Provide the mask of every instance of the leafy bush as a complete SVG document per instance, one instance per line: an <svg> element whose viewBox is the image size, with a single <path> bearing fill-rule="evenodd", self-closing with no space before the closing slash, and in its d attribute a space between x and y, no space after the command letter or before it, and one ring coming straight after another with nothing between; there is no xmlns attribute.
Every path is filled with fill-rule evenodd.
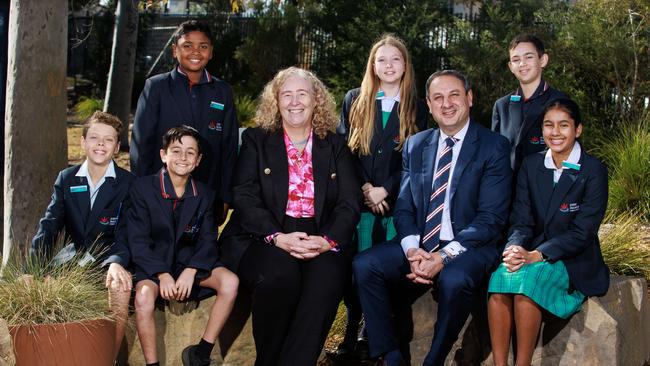
<svg viewBox="0 0 650 366"><path fill-rule="evenodd" d="M643 229L640 221L637 215L633 212L614 213L613 211L609 211L605 219L606 224L602 226L600 234L601 250L605 261L609 268L611 273L622 275L642 276L650 280L650 243L645 243L643 237Z"/></svg>
<svg viewBox="0 0 650 366"><path fill-rule="evenodd" d="M107 292L103 285L103 273L99 266L90 264L83 267L77 265L80 255L64 264L57 265L41 256L17 255L12 255L9 262L3 269L0 281L0 318L5 319L10 326L73 322L94 319L111 319L108 304Z"/></svg>
<svg viewBox="0 0 650 366"><path fill-rule="evenodd" d="M235 99L235 105L237 116L239 123L240 127L254 127L255 125L253 119L255 115L257 106L255 99L248 95L238 95Z"/></svg>
<svg viewBox="0 0 650 366"><path fill-rule="evenodd" d="M79 122L83 122L89 117L97 110L102 110L104 102L102 99L81 96L79 101L74 108L75 112L75 116Z"/></svg>
<svg viewBox="0 0 650 366"><path fill-rule="evenodd" d="M631 210L637 212L642 220L650 223L650 112L646 114L639 122L620 123L614 134L607 139L601 147L595 149L595 153L607 163L609 170L609 209L620 212Z"/></svg>

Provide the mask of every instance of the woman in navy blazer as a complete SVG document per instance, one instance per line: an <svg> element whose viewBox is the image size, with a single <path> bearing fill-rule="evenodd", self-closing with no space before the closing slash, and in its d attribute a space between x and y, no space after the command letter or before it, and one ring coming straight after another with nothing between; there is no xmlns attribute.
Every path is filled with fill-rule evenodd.
<svg viewBox="0 0 650 366"><path fill-rule="evenodd" d="M609 271L603 260L598 239L598 230L606 210L608 193L607 170L600 161L584 152L577 140L583 130L578 106L570 99L558 99L546 106L542 125L543 135L549 150L525 158L518 176L516 196L512 214L508 241L503 252L503 262L491 278L489 288L488 314L495 365L506 365L513 322L516 330L517 348L516 365L530 365L544 311L565 319L578 311L587 296L603 296L609 287Z"/></svg>
<svg viewBox="0 0 650 366"><path fill-rule="evenodd" d="M235 212L222 235L221 257L224 264L237 273L244 288L252 293L253 334L257 353L256 365L315 365L335 316L349 272L351 235L359 218L361 190L351 154L343 138L334 133L338 120L335 115L333 99L321 81L309 71L292 67L279 72L263 91L256 116L258 127L247 129L242 136L243 142L235 171L233 192Z"/></svg>

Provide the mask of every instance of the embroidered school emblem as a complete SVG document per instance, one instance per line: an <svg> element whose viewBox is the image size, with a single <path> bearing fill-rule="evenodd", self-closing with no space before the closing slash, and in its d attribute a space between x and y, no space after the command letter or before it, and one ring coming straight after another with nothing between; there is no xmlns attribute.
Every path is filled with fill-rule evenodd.
<svg viewBox="0 0 650 366"><path fill-rule="evenodd" d="M222 124L218 122L215 120L211 120L208 126L210 130L221 131L222 131Z"/></svg>
<svg viewBox="0 0 650 366"><path fill-rule="evenodd" d="M99 219L99 223L103 225L109 225L110 221L110 218L108 217L100 217Z"/></svg>
<svg viewBox="0 0 650 366"><path fill-rule="evenodd" d="M400 140L400 136L398 135L397 135L393 137L393 141L395 144L399 144Z"/></svg>
<svg viewBox="0 0 650 366"><path fill-rule="evenodd" d="M567 203L562 203L559 208L560 212L566 213L569 212L570 208L570 205Z"/></svg>
<svg viewBox="0 0 650 366"><path fill-rule="evenodd" d="M531 144L536 145L542 144L543 146L545 143L543 137L533 136L532 138L531 136L530 142Z"/></svg>

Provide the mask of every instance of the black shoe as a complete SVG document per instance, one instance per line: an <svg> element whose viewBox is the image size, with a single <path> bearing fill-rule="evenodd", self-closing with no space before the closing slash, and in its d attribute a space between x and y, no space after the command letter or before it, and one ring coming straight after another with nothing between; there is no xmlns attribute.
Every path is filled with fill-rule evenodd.
<svg viewBox="0 0 650 366"><path fill-rule="evenodd" d="M200 358L197 354L198 345L191 345L187 347L182 351L182 361L184 366L209 366L211 361L208 357L207 359Z"/></svg>

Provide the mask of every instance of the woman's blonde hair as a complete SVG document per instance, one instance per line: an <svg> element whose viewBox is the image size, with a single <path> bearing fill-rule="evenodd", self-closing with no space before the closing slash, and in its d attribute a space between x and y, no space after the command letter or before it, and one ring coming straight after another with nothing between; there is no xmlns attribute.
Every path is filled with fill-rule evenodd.
<svg viewBox="0 0 650 366"><path fill-rule="evenodd" d="M295 76L303 78L311 85L312 93L315 103L311 122L314 133L321 139L325 137L328 131L334 132L339 123L339 117L336 115L334 99L325 86L312 72L296 67L289 67L278 72L275 76L264 88L260 96L260 100L254 120L257 126L268 131L273 131L282 128L282 118L278 106L278 101L280 89L287 79Z"/></svg>
<svg viewBox="0 0 650 366"><path fill-rule="evenodd" d="M379 48L385 45L393 46L401 52L404 63L404 73L400 82L400 99L398 115L400 123L399 134L399 143L395 150L400 150L406 138L418 131L416 124L417 108L415 81L411 58L403 41L399 38L392 34L384 34L373 46L370 52L359 95L353 103L350 112L349 119L350 129L348 145L352 151L365 155L371 155L370 146L374 128L376 109L376 97L381 81L374 71L374 65L376 54Z"/></svg>

